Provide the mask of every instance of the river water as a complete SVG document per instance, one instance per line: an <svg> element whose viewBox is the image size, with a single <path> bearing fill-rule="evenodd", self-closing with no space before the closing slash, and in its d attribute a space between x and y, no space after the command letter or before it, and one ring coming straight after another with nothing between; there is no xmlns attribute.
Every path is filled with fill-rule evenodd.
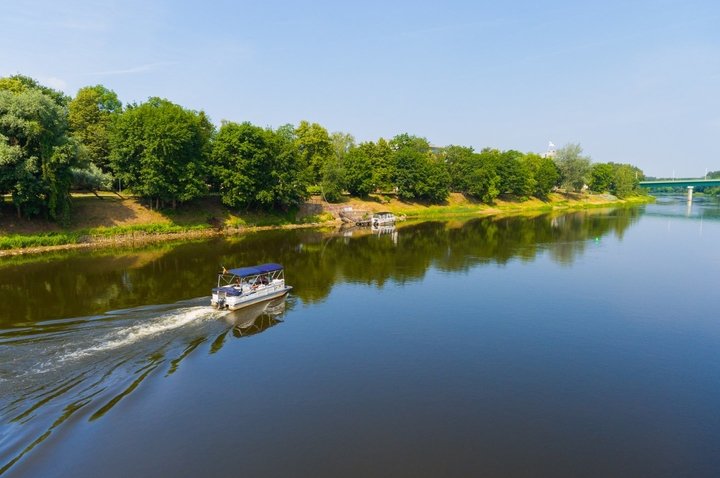
<svg viewBox="0 0 720 478"><path fill-rule="evenodd" d="M634 477L717 476L720 465L720 301L720 208L716 202L686 203L683 198L667 197L640 208L589 211L521 218L490 218L401 224L395 231L272 231L214 240L157 245L140 249L108 249L0 260L0 475L23 477L233 476L377 476ZM266 262L283 263L293 292L282 307L225 313L207 307L218 269Z"/></svg>

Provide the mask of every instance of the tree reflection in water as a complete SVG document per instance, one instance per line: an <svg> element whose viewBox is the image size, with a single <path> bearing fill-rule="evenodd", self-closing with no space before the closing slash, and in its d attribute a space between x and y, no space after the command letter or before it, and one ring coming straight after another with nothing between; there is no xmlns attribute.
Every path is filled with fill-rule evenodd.
<svg viewBox="0 0 720 478"><path fill-rule="evenodd" d="M294 286L292 294L308 304L326 299L335 283L351 282L382 286L389 280L401 283L422 279L431 266L446 271L462 271L479 264L491 263L504 264L511 260L533 261L540 253L547 253L552 260L562 264L571 264L577 256L584 252L589 242L611 233L621 239L624 233L640 216L642 208L624 208L615 210L588 210L561 215L547 214L534 217L501 217L481 218L464 221L434 221L402 224L394 234L374 235L370 233L348 237L341 233L310 230L267 231L208 241L197 241L172 245L165 244L140 250L105 250L74 252L52 257L36 256L25 262L14 260L0 264L0 327L23 327L45 320L100 314L110 310L149 304L164 304L208 295L220 266L237 266L267 262L280 262L286 267L288 283Z"/></svg>

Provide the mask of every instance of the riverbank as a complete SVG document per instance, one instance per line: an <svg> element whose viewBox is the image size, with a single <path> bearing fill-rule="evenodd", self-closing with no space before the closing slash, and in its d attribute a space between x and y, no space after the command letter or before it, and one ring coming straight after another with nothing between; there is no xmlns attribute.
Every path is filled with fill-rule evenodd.
<svg viewBox="0 0 720 478"><path fill-rule="evenodd" d="M173 210L156 211L149 208L136 198L105 193L100 195L78 194L73 196L73 221L65 228L49 221L16 219L6 202L0 210L0 256L37 253L58 250L113 246L131 246L152 242L239 234L258 230L340 226L339 212L344 208L371 212L386 211L418 220L444 217L510 215L602 207L611 207L653 202L651 196L638 196L622 200L609 195L573 194L552 193L547 200L531 199L525 201L513 200L499 200L493 205L483 204L459 194L452 194L444 204L436 205L403 202L393 197L374 195L366 200L352 198L338 204L328 204L315 197L296 211L273 213L241 212L232 211L222 206L217 198L206 198Z"/></svg>

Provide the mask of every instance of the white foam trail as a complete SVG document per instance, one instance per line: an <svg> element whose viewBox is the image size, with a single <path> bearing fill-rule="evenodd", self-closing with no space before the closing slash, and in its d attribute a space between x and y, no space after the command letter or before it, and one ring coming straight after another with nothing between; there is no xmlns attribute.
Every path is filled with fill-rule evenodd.
<svg viewBox="0 0 720 478"><path fill-rule="evenodd" d="M59 359L60 362L74 360L98 353L127 346L147 338L180 328L189 324L217 318L227 312L223 311L208 310L208 307L195 307L186 309L180 309L157 319L110 333L99 341L97 345L67 354Z"/></svg>

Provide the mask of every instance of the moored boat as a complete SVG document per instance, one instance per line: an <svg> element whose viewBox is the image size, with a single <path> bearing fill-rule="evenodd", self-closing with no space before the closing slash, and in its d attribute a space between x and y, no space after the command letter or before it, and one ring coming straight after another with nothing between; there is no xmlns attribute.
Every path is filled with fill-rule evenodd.
<svg viewBox="0 0 720 478"><path fill-rule="evenodd" d="M395 224L396 220L396 216L392 213L388 212L378 212L373 214L371 220L371 226L376 227L382 226L391 225Z"/></svg>
<svg viewBox="0 0 720 478"><path fill-rule="evenodd" d="M226 269L219 273L217 287L212 289L211 304L214 308L222 309L235 310L255 304L281 299L288 294L292 287L285 284L283 265L272 263L268 263L249 267Z"/></svg>

